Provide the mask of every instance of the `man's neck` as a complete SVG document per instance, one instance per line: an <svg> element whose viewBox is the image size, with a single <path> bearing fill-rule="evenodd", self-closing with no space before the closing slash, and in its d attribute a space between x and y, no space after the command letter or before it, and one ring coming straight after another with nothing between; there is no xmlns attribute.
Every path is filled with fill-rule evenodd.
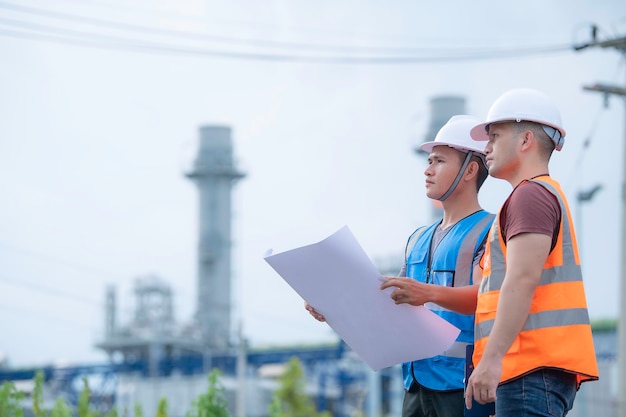
<svg viewBox="0 0 626 417"><path fill-rule="evenodd" d="M442 205L444 213L440 228L444 229L453 225L468 216L482 209L478 201L477 196L473 198L459 199L452 201L444 201Z"/></svg>
<svg viewBox="0 0 626 417"><path fill-rule="evenodd" d="M543 175L549 175L549 168L547 163L534 163L530 164L527 164L527 166L521 168L509 178L504 178L512 185L513 189L523 181Z"/></svg>

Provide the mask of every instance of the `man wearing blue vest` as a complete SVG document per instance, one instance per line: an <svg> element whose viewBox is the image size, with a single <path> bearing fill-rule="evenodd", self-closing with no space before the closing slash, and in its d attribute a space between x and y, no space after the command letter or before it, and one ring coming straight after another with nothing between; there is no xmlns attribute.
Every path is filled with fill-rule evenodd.
<svg viewBox="0 0 626 417"><path fill-rule="evenodd" d="M391 296L397 304L424 305L460 329L460 333L456 341L448 350L437 356L402 364L405 393L401 417L462 417L464 413L463 382L465 366L465 347L473 342L474 313L476 304L477 286L473 279L482 276L478 264L484 249L484 242L494 216L481 209L478 200L478 192L488 174L484 159L484 145L471 139L470 130L480 121L470 116L458 115L452 117L437 133L435 140L421 145L422 150L429 153L425 183L427 197L441 202L443 209L443 217L428 227L418 228L407 241L405 263L398 277L387 277L380 289L395 287ZM324 317L309 305L304 305L314 318L324 322Z"/></svg>

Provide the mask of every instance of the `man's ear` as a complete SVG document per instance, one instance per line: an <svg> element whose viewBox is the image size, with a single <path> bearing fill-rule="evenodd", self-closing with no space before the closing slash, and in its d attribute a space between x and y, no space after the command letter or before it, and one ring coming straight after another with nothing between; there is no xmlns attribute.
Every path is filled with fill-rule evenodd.
<svg viewBox="0 0 626 417"><path fill-rule="evenodd" d="M466 169L465 173L468 178L472 178L478 175L479 167L478 162L471 160Z"/></svg>
<svg viewBox="0 0 626 417"><path fill-rule="evenodd" d="M531 144L532 144L533 141L536 141L536 137L535 139L534 134L531 130L526 130L523 134L522 143L522 147L525 147Z"/></svg>

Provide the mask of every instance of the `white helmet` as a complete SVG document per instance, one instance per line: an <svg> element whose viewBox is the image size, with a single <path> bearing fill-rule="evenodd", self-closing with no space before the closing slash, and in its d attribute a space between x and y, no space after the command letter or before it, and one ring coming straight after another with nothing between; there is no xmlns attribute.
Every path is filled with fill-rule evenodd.
<svg viewBox="0 0 626 417"><path fill-rule="evenodd" d="M540 124L544 130L554 143L556 150L560 151L563 147L565 135L565 131L562 126L560 111L556 105L549 96L539 91L531 89L521 88L507 91L503 94L494 102L490 108L485 122L477 125L471 131L472 138L477 141L485 141L489 140L487 132L489 125L493 123L511 121L519 122L524 121L530 121Z"/></svg>
<svg viewBox="0 0 626 417"><path fill-rule="evenodd" d="M425 142L420 145L420 149L425 152L430 153L435 146L446 145L465 153L472 152L480 154L479 156L484 156L484 151L486 144L473 140L470 134L471 129L481 122L477 118L467 115L454 115L448 121L438 132L434 141Z"/></svg>
<svg viewBox="0 0 626 417"><path fill-rule="evenodd" d="M444 194L436 199L440 201L446 200L456 188L460 181L463 173L474 155L480 157L485 169L488 169L485 160L485 150L486 142L478 142L472 139L470 133L471 129L479 123L479 119L468 115L456 115L451 117L448 121L438 132L434 141L426 142L419 146L421 150L430 153L434 147L443 145L453 148L466 154L465 159L456 176L449 188Z"/></svg>

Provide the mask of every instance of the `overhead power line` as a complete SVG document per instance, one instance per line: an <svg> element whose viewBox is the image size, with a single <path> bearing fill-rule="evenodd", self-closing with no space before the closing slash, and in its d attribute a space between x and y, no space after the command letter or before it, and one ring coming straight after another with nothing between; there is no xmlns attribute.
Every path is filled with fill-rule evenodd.
<svg viewBox="0 0 626 417"><path fill-rule="evenodd" d="M499 49L456 48L452 49L403 47L372 47L300 43L245 39L155 28L74 15L18 5L10 3L0 2L0 8L76 24L88 25L131 32L143 36L148 35L204 42L198 47L147 40L140 37L126 37L56 26L17 19L2 18L0 24L6 28L0 28L0 36L107 49L163 54L173 54L262 61L324 63L345 64L413 64L498 59L534 56L558 53L572 50L572 45L554 45ZM235 44L247 48L258 48L239 50L227 49ZM279 52L259 52L259 47L273 49ZM206 47L207 41L219 46ZM321 51L325 54L312 54Z"/></svg>
<svg viewBox="0 0 626 417"><path fill-rule="evenodd" d="M305 55L281 53L243 52L202 48L194 48L156 43L105 35L100 35L79 31L51 27L23 22L21 28L38 26L38 32L0 29L0 36L5 36L19 38L110 49L172 54L204 56L248 60L348 64L411 64L498 59L526 57L557 53L571 50L570 46L558 46L534 48L525 48L502 50L489 50L470 52L465 54L410 56L351 56ZM11 22L5 19L0 24L15 26L15 21Z"/></svg>
<svg viewBox="0 0 626 417"><path fill-rule="evenodd" d="M63 21L122 30L131 32L203 41L211 41L228 44L302 50L316 50L340 52L383 53L433 53L441 48L395 47L362 46L356 45L333 45L312 43L290 42L244 38L236 38L225 36L177 30L157 28L71 14L20 5L0 1L0 8ZM464 51L460 49L448 49L446 53L460 53Z"/></svg>

